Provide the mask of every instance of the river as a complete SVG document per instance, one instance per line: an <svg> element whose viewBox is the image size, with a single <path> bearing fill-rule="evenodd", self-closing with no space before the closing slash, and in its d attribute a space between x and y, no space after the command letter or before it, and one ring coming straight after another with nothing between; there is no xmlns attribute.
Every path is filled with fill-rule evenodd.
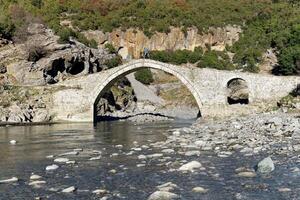
<svg viewBox="0 0 300 200"><path fill-rule="evenodd" d="M120 121L98 123L96 127L91 124L63 124L36 126L13 126L0 128L0 180L18 176L19 181L14 183L0 184L0 199L52 199L56 200L65 199L99 199L104 196L104 199L117 199L140 200L147 199L150 194L157 190L156 186L170 181L179 187L173 191L183 199L193 200L201 199L299 199L300 176L292 176L285 172L286 168L296 164L291 158L278 158L281 164L277 166L277 170L270 176L247 179L236 177L234 170L241 166L250 166L265 155L257 155L253 157L243 157L237 154L224 158L220 158L209 152L196 156L186 157L176 154L145 160L138 159L138 155L147 155L161 152L161 150L151 146L152 143L165 140L165 133L171 129L185 127L191 125L193 121L176 120L169 122L161 122L137 124L132 122ZM171 169L172 164L184 160L198 160L206 166L206 170L194 173L182 173ZM56 157L66 157L75 162L75 164L55 163L60 167L53 171L45 171L46 166L52 165ZM40 175L45 183L29 186L29 178L32 173ZM198 186L203 186L210 189L206 194L193 193L192 188ZM277 188L284 184L294 191L290 193L278 193ZM60 191L73 185L77 191L70 193L64 193ZM74 150L75 148L78 155L57 156ZM101 194L94 194L93 191L99 189L106 191ZM9 144L11 140L18 140L16 145ZM90 160L98 157L100 159Z"/></svg>

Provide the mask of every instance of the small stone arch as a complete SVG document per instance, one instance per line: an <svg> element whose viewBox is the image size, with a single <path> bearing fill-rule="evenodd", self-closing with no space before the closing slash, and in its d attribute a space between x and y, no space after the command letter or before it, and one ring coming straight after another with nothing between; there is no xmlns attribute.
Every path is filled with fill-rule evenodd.
<svg viewBox="0 0 300 200"><path fill-rule="evenodd" d="M105 91L113 85L120 77L125 76L140 69L147 68L151 68L161 70L171 74L172 75L178 78L188 89L191 92L195 99L199 108L199 112L198 117L201 117L201 113L200 113L202 106L199 93L198 92L194 86L193 82L181 72L180 68L176 66L169 64L167 64L156 61L144 59L140 59L142 60L133 61L118 67L111 69L106 77L108 77L104 80L100 81L101 83L98 84L94 90L91 97L89 101L91 102L93 113L93 118L95 123L96 117L95 108L97 103Z"/></svg>
<svg viewBox="0 0 300 200"><path fill-rule="evenodd" d="M246 81L244 79L240 78L233 78L227 82L227 102L229 105L238 104L249 104L249 94L250 94L248 85Z"/></svg>

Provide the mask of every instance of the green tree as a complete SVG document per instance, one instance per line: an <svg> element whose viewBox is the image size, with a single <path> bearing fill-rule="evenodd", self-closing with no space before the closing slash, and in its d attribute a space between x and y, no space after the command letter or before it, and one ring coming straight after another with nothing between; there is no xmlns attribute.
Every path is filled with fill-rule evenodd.
<svg viewBox="0 0 300 200"><path fill-rule="evenodd" d="M134 73L135 79L139 81L144 84L148 85L152 83L154 81L152 72L151 71L149 68L145 68L145 69L138 70L138 71Z"/></svg>

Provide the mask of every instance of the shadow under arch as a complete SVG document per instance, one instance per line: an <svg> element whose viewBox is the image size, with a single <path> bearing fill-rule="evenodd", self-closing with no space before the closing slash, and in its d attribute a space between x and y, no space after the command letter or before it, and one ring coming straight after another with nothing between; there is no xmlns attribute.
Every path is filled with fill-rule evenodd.
<svg viewBox="0 0 300 200"><path fill-rule="evenodd" d="M184 73L180 72L181 67L177 66L156 61L145 59L139 59L141 60L136 60L114 68L107 71L107 75L105 80L102 80L100 84L96 86L91 96L90 101L92 105L93 115L93 121L96 122L97 116L96 110L96 106L99 100L104 93L108 89L120 78L138 70L145 68L149 68L161 70L170 74L178 78L188 89L194 97L197 103L199 110L198 116L196 117L201 117L201 112L202 104L200 98L200 96L193 83L188 77L185 77Z"/></svg>
<svg viewBox="0 0 300 200"><path fill-rule="evenodd" d="M233 78L228 81L226 86L227 88L228 93L227 96L227 102L229 105L238 104L249 104L249 87L247 81L242 78L236 77L238 78Z"/></svg>

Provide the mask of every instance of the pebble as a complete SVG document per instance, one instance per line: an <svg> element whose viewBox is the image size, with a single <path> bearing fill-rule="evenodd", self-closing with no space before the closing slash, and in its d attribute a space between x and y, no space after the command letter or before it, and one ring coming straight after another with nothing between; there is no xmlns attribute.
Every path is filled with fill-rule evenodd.
<svg viewBox="0 0 300 200"><path fill-rule="evenodd" d="M100 160L101 158L101 156L96 156L98 157L93 157L89 159L91 161L96 160Z"/></svg>
<svg viewBox="0 0 300 200"><path fill-rule="evenodd" d="M147 155L147 158L156 158L163 157L163 154L157 153L155 154Z"/></svg>
<svg viewBox="0 0 300 200"><path fill-rule="evenodd" d="M18 181L20 180L16 177L11 177L13 178L2 180L0 180L0 184L7 183L19 182Z"/></svg>
<svg viewBox="0 0 300 200"><path fill-rule="evenodd" d="M42 181L38 180L37 181L33 181L28 184L30 186L32 186L36 188L40 188L42 184L46 184L46 181Z"/></svg>
<svg viewBox="0 0 300 200"><path fill-rule="evenodd" d="M160 191L164 191L168 192L173 191L173 190L178 188L179 187L175 184L171 182L166 182L168 183L165 183L161 185L157 186L157 189Z"/></svg>
<svg viewBox="0 0 300 200"><path fill-rule="evenodd" d="M118 149L122 149L123 147L123 145L116 145L115 147Z"/></svg>
<svg viewBox="0 0 300 200"><path fill-rule="evenodd" d="M252 172L239 172L237 175L240 177L251 178L256 177L256 173Z"/></svg>
<svg viewBox="0 0 300 200"><path fill-rule="evenodd" d="M188 163L181 166L178 170L181 171L195 171L193 170L198 169L202 167L202 164L197 161L192 161Z"/></svg>
<svg viewBox="0 0 300 200"><path fill-rule="evenodd" d="M50 165L46 167L46 171L51 171L55 170L59 168L60 167L54 164L52 165Z"/></svg>
<svg viewBox="0 0 300 200"><path fill-rule="evenodd" d="M58 155L60 156L64 156L73 155L77 155L80 153L77 151L70 151L72 152L68 152Z"/></svg>
<svg viewBox="0 0 300 200"><path fill-rule="evenodd" d="M281 192L291 192L291 189L289 188L278 188L278 191Z"/></svg>
<svg viewBox="0 0 300 200"><path fill-rule="evenodd" d="M69 159L67 158L56 158L54 161L54 162L59 163L65 163L69 161Z"/></svg>
<svg viewBox="0 0 300 200"><path fill-rule="evenodd" d="M144 155L140 155L139 154L138 159L143 160L145 160L147 157Z"/></svg>
<svg viewBox="0 0 300 200"><path fill-rule="evenodd" d="M149 196L148 200L168 200L179 199L179 196L177 194L169 192L163 191L157 191L155 192Z"/></svg>
<svg viewBox="0 0 300 200"><path fill-rule="evenodd" d="M100 195L101 193L101 195L109 193L108 192L108 191L104 189L98 189L91 192L94 194Z"/></svg>
<svg viewBox="0 0 300 200"><path fill-rule="evenodd" d="M75 191L77 189L73 186L66 188L61 191L64 193L71 193Z"/></svg>
<svg viewBox="0 0 300 200"><path fill-rule="evenodd" d="M14 145L18 143L17 142L16 140L10 140L10 144Z"/></svg>
<svg viewBox="0 0 300 200"><path fill-rule="evenodd" d="M195 193L207 193L208 191L209 190L202 187L196 187L191 190Z"/></svg>
<svg viewBox="0 0 300 200"><path fill-rule="evenodd" d="M175 152L173 149L164 149L160 152L167 154L171 154Z"/></svg>
<svg viewBox="0 0 300 200"><path fill-rule="evenodd" d="M41 176L33 174L33 175L30 176L30 180L38 180L42 178Z"/></svg>

